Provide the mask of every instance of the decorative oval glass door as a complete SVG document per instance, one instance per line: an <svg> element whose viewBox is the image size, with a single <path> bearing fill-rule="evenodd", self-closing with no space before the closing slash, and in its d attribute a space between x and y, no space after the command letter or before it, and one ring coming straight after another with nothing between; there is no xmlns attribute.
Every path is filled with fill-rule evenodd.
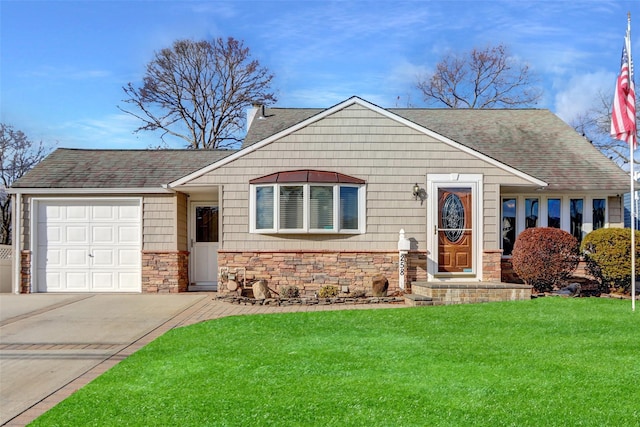
<svg viewBox="0 0 640 427"><path fill-rule="evenodd" d="M438 273L473 273L473 257L472 248L473 244L472 233L472 188L438 188L438 224L437 228L438 242Z"/></svg>

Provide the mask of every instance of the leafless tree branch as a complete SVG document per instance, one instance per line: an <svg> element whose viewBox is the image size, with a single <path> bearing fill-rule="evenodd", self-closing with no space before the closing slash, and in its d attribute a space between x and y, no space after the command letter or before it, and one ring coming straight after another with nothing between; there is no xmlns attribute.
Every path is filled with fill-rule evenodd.
<svg viewBox="0 0 640 427"><path fill-rule="evenodd" d="M31 141L21 130L15 130L12 126L2 123L0 123L0 231L0 244L10 245L12 240L11 220L11 199L7 193L7 188L9 187L44 158L48 151L44 146L42 141L38 143Z"/></svg>
<svg viewBox="0 0 640 427"><path fill-rule="evenodd" d="M527 64L518 64L514 58L510 57L506 47L502 44L494 47L488 47L483 50L474 49L464 56L459 56L451 53L444 56L441 61L437 64L433 73L418 79L416 86L422 92L425 102L434 106L443 105L449 108L512 108L536 105L542 95L541 90L535 86L536 80Z"/></svg>
<svg viewBox="0 0 640 427"><path fill-rule="evenodd" d="M253 103L268 104L276 101L275 95L269 89L274 76L256 60L250 59L250 50L242 42L232 38L218 38L210 41L177 40L172 46L155 53L153 60L148 64L142 86L138 87L131 83L122 88L128 98L122 101L135 108L118 108L142 121L142 125L134 131L161 131L162 140L169 136L183 139L189 148L198 149L228 148L242 140L241 132L244 128L245 113L244 108Z"/></svg>

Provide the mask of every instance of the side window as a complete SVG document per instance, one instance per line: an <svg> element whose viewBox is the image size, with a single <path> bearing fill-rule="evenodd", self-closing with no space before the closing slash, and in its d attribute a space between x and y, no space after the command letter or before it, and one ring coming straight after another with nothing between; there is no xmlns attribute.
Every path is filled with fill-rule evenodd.
<svg viewBox="0 0 640 427"><path fill-rule="evenodd" d="M538 227L539 209L539 198L525 198L525 228L531 228Z"/></svg>
<svg viewBox="0 0 640 427"><path fill-rule="evenodd" d="M502 202L502 241L503 255L511 255L516 237L516 198L504 198Z"/></svg>
<svg viewBox="0 0 640 427"><path fill-rule="evenodd" d="M255 188L255 228L259 230L271 230L275 228L274 211L274 186L260 186Z"/></svg>
<svg viewBox="0 0 640 427"><path fill-rule="evenodd" d="M570 232L580 243L582 240L583 218L583 211L584 199L570 199Z"/></svg>
<svg viewBox="0 0 640 427"><path fill-rule="evenodd" d="M593 230L598 230L596 229L604 228L606 219L606 199L593 199L592 214L593 212Z"/></svg>
<svg viewBox="0 0 640 427"><path fill-rule="evenodd" d="M547 223L548 227L557 228L561 228L561 199L557 198L549 198L547 201Z"/></svg>

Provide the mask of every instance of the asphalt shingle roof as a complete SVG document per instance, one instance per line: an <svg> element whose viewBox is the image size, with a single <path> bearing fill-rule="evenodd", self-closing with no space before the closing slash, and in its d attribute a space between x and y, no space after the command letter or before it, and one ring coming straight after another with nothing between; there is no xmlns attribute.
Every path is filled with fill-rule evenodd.
<svg viewBox="0 0 640 427"><path fill-rule="evenodd" d="M548 110L529 109L517 110L438 109L389 109L388 111L534 177L549 183L549 189L568 191L605 190L625 192L629 186L629 176L601 153L588 141ZM100 150L58 149L13 185L14 188L157 188L203 168L235 152L231 150ZM272 136L324 111L318 108L265 108L265 118L255 118L250 127L243 148Z"/></svg>
<svg viewBox="0 0 640 427"><path fill-rule="evenodd" d="M181 178L235 152L231 150L96 150L74 149L57 149L20 179L13 183L12 188L156 188Z"/></svg>
<svg viewBox="0 0 640 427"><path fill-rule="evenodd" d="M549 188L559 190L604 190L625 191L629 186L629 176L583 137L549 110L531 109L481 110L477 109L388 109L388 111L534 177L549 183ZM265 108L265 119L254 119L245 140L243 147L249 146L322 112L325 109L308 109Z"/></svg>

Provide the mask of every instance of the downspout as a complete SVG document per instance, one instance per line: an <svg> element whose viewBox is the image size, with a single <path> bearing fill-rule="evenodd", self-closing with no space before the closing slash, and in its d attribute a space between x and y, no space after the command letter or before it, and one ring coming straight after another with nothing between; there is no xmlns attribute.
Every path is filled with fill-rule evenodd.
<svg viewBox="0 0 640 427"><path fill-rule="evenodd" d="M12 235L13 253L13 278L12 282L13 293L18 294L20 293L21 281L21 248L20 244L22 232L21 227L21 219L20 221L21 214L22 194L18 192L12 195L12 229L13 237Z"/></svg>

